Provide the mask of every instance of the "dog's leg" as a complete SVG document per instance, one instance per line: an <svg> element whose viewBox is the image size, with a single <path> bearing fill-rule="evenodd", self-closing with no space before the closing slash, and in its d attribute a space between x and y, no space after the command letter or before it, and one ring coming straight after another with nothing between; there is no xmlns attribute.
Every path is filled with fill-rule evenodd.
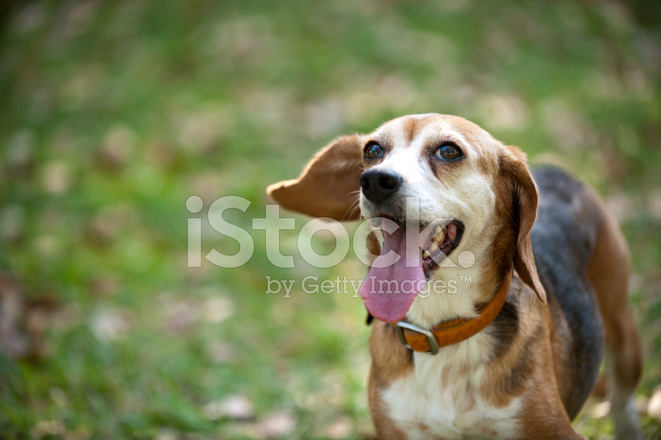
<svg viewBox="0 0 661 440"><path fill-rule="evenodd" d="M375 372L371 371L368 388L368 399L369 407L378 440L405 440L407 437L405 433L399 430L389 416L386 408L379 392L375 377Z"/></svg>
<svg viewBox="0 0 661 440"><path fill-rule="evenodd" d="M628 302L628 286L630 274L630 260L627 245L612 215L604 209L604 220L598 232L594 254L588 269L588 276L598 298L605 328L606 358L607 371L610 376L612 392L611 403L611 413L615 423L616 435L618 439L638 439L642 438L638 425L638 419L633 403L635 389L640 379L642 368L642 354L636 326Z"/></svg>

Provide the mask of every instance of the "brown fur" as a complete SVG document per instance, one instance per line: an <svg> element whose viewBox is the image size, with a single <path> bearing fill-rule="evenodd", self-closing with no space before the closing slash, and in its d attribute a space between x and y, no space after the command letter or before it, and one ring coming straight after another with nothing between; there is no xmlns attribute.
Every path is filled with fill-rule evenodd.
<svg viewBox="0 0 661 440"><path fill-rule="evenodd" d="M532 288L543 302L547 302L545 291L537 274L530 241L530 233L536 218L536 213L539 197L538 192L525 160L525 155L517 148L507 146L506 150L509 154L501 155L501 174L510 185L508 195L501 193L501 203L506 205L508 196L514 195L514 200L511 210L513 216L517 223L518 234L513 262L514 266L522 280Z"/></svg>
<svg viewBox="0 0 661 440"><path fill-rule="evenodd" d="M511 264L517 270L511 284L507 302L500 314L485 331L494 343L487 371L475 394L495 408L505 408L516 396L524 400L517 418L520 439L583 438L572 429L571 422L581 404L572 389L576 386L577 366L572 364L571 341L573 332L552 290L545 290L539 277L532 250L530 232L535 222L539 197L537 187L529 171L524 154L517 148L503 145L477 126L461 118L439 115L424 115L420 117L405 117L389 122L391 130L380 130L366 137L355 135L338 139L315 156L299 179L269 186L269 194L286 207L307 214L344 220L357 218L357 213L352 212L363 167L375 166L379 161L370 164L361 162L362 149L367 141L378 141L386 151L408 146L424 132L430 138L423 141L429 153L443 142L451 141L461 145L474 170L488 179L497 200L489 225L496 233L482 273L480 302L488 300L498 288ZM590 283L594 289L605 328L606 346L613 359L614 384L628 397L637 384L641 373L642 358L636 330L627 302L629 259L627 247L615 221L593 193L585 209L589 219L598 219L595 244L587 270ZM415 374L413 354L401 344L391 324L376 321L370 340L372 363L369 386L369 406L377 431L382 438L398 439L407 437L390 417L380 392L399 379ZM449 190L457 185L453 173L466 172L465 163L434 163L430 165L439 181ZM455 363L446 366L441 374L448 381L458 380L471 366ZM450 125L462 139L453 139L424 130L432 124ZM370 234L369 251L378 254L378 243ZM492 428L485 424L483 432L488 433Z"/></svg>
<svg viewBox="0 0 661 440"><path fill-rule="evenodd" d="M640 378L642 369L642 358L636 325L633 318L628 301L628 281L630 277L630 260L627 246L623 236L617 225L616 221L610 213L605 210L603 222L597 233L595 252L588 268L588 276L598 298L601 313L604 323L607 349L611 351L614 358L614 380L625 389L632 390L636 387Z"/></svg>
<svg viewBox="0 0 661 440"><path fill-rule="evenodd" d="M373 361L372 368L375 373L373 376L376 384L379 388L392 382L404 375L410 373L413 367L411 352L404 347L400 342L392 326L379 320L374 326L370 339L370 353Z"/></svg>
<svg viewBox="0 0 661 440"><path fill-rule="evenodd" d="M356 206L358 198L359 179L362 172L362 162L361 155L362 139L359 135L341 136L319 152L311 161L298 179L281 182L267 187L267 193L285 207L294 211L302 212L315 217L326 217L341 221L347 221L359 218L360 213Z"/></svg>

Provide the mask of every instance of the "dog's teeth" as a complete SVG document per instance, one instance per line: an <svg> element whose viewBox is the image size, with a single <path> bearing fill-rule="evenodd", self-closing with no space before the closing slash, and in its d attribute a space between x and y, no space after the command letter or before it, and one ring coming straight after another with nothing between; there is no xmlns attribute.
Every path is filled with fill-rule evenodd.
<svg viewBox="0 0 661 440"><path fill-rule="evenodd" d="M444 230L441 230L440 232L435 235L432 239L432 243L433 242L437 244L440 244L444 238L445 234Z"/></svg>
<svg viewBox="0 0 661 440"><path fill-rule="evenodd" d="M422 257L425 258L429 258L430 256L430 255L427 250L424 250L422 253Z"/></svg>
<svg viewBox="0 0 661 440"><path fill-rule="evenodd" d="M433 253L437 251L439 249L438 245L434 242L432 242L429 248L429 253Z"/></svg>

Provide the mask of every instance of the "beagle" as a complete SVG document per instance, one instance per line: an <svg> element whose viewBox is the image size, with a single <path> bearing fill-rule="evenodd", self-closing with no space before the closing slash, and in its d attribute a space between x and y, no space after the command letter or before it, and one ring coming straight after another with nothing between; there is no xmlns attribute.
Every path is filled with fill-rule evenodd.
<svg viewBox="0 0 661 440"><path fill-rule="evenodd" d="M641 375L642 356L636 328L628 303L629 250L613 216L592 190L563 171L549 167L530 171L520 149L502 144L478 126L462 118L447 115L427 114L406 116L387 122L371 134L342 136L316 154L298 179L270 185L267 193L282 206L307 215L341 220L371 219L385 231L381 240L372 233L370 249L376 256L360 293L374 322L369 345L372 360L368 389L370 413L379 439L549 439L582 438L570 425L596 384L604 347L612 385L611 409L618 439L641 438L631 398Z"/></svg>

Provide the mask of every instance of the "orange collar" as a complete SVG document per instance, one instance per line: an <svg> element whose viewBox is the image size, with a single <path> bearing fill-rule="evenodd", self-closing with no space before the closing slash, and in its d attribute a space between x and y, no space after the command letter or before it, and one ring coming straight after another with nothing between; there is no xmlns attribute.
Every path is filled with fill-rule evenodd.
<svg viewBox="0 0 661 440"><path fill-rule="evenodd" d="M451 345L465 340L475 335L484 329L497 317L505 303L508 296L512 273L511 268L504 278L500 288L491 301L481 308L477 317L460 319L442 322L431 330L427 330L412 324L402 321L393 324L403 345L416 352L424 352L437 355L440 347Z"/></svg>

